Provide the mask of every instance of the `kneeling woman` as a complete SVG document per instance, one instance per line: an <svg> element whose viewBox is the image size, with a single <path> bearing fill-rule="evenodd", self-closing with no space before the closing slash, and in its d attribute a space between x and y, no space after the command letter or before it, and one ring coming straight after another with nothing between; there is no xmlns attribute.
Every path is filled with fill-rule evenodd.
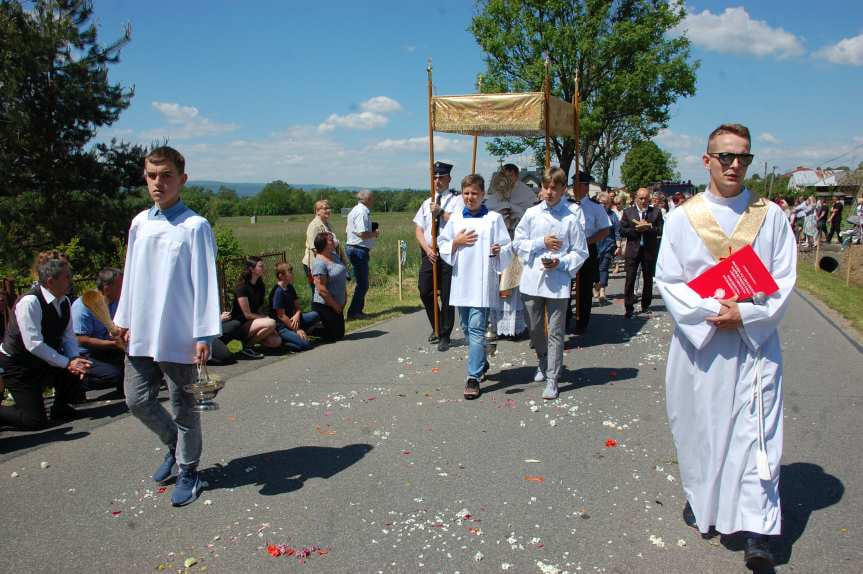
<svg viewBox="0 0 863 574"><path fill-rule="evenodd" d="M312 304L313 311L317 312L324 329L323 338L329 342L344 339L345 323L343 313L346 297L346 267L339 257L333 235L327 232L322 232L315 235L314 244L316 254L311 270L314 281L315 291Z"/></svg>
<svg viewBox="0 0 863 574"><path fill-rule="evenodd" d="M281 346L282 340L276 332L276 324L274 319L259 313L265 301L266 292L262 277L265 271L263 261L258 257L252 257L246 258L245 267L235 291L235 296L230 318L241 323L237 333L242 340L245 348L243 354L252 357L260 356L252 347L259 343L268 348L277 348Z"/></svg>
<svg viewBox="0 0 863 574"><path fill-rule="evenodd" d="M482 204L485 193L483 177L472 173L462 180L461 187L465 206L462 211L455 211L442 231L438 241L441 258L452 267L450 304L459 308L462 329L468 341L469 346L466 383L464 393L465 399L476 399L480 394L480 382L488 368L485 347L485 334L490 306L497 300L500 273L507 268L512 259L511 240L501 214L489 210Z"/></svg>

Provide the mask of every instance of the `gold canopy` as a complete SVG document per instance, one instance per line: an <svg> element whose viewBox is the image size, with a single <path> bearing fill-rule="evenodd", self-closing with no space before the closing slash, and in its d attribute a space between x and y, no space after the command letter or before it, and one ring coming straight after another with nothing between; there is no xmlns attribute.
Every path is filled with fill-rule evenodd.
<svg viewBox="0 0 863 574"><path fill-rule="evenodd" d="M451 96L432 96L432 127L434 131L481 136L525 136L540 137L546 134L544 95L541 91L528 93L483 94ZM555 136L574 136L573 107L570 103L555 97L549 97L549 134Z"/></svg>

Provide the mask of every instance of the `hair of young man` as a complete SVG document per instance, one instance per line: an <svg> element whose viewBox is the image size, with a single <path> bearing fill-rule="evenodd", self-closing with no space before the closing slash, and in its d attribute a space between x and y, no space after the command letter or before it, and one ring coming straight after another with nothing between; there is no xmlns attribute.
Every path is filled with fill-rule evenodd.
<svg viewBox="0 0 863 574"><path fill-rule="evenodd" d="M502 170L504 173L516 175L517 176L520 172L519 168L515 164L509 163L502 166Z"/></svg>
<svg viewBox="0 0 863 574"><path fill-rule="evenodd" d="M327 244L330 233L328 232L319 232L315 237L313 242L316 253L322 253Z"/></svg>
<svg viewBox="0 0 863 574"><path fill-rule="evenodd" d="M325 200L319 200L314 203L314 210L315 214L319 209L326 207L329 207L329 203L328 200L323 199Z"/></svg>
<svg viewBox="0 0 863 574"><path fill-rule="evenodd" d="M725 134L733 134L738 136L747 140L749 146L751 147L751 138L749 129L745 125L733 123L735 124L722 124L711 132L708 138L708 144L707 148L710 152L710 144L715 137Z"/></svg>
<svg viewBox="0 0 863 574"><path fill-rule="evenodd" d="M244 268L241 274L239 284L250 283L253 270L258 262L262 261L261 257L254 256L250 256L245 259L244 264Z"/></svg>
<svg viewBox="0 0 863 574"><path fill-rule="evenodd" d="M280 279L280 278L284 276L288 273L293 271L293 268L291 264L287 262L281 262L276 265L276 277Z"/></svg>
<svg viewBox="0 0 863 574"><path fill-rule="evenodd" d="M123 272L119 268L107 267L100 271L97 277L97 289L101 290L105 287L112 285Z"/></svg>
<svg viewBox="0 0 863 574"><path fill-rule="evenodd" d="M145 163L148 162L152 164L161 164L169 161L177 170L179 176L185 173L185 159L181 153L175 149L169 146L161 146L154 149L147 154L145 158Z"/></svg>
<svg viewBox="0 0 863 574"><path fill-rule="evenodd" d="M49 278L56 278L69 268L69 262L64 258L58 258L46 259L38 264L37 270L39 283L45 285Z"/></svg>
<svg viewBox="0 0 863 574"><path fill-rule="evenodd" d="M542 186L547 188L555 186L562 186L565 188L567 184L567 177L566 172L559 167L555 166L551 166L544 170L542 178Z"/></svg>
<svg viewBox="0 0 863 574"><path fill-rule="evenodd" d="M461 189L462 191L468 187L472 187L471 186L479 188L482 193L485 193L485 184L484 179L481 175L477 174L469 174L464 177L461 182Z"/></svg>

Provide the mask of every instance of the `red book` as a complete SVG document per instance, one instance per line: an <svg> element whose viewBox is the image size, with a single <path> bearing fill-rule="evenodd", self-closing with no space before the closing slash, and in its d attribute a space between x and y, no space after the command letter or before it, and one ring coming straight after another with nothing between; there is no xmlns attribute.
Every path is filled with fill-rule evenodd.
<svg viewBox="0 0 863 574"><path fill-rule="evenodd" d="M778 290L778 286L768 270L750 245L746 245L718 263L688 283L691 288L703 298L714 297L721 299L730 298L737 294L739 301L751 298L756 292L763 292L767 297Z"/></svg>

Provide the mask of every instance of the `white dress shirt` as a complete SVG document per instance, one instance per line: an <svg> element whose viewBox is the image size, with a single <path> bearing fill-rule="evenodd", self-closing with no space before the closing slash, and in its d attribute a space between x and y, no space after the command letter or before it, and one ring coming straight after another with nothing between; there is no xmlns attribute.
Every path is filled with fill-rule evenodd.
<svg viewBox="0 0 863 574"><path fill-rule="evenodd" d="M431 233L433 218L430 208L431 199L427 198L421 205L414 218L413 221L417 226L423 229L425 240L431 246L432 244ZM461 194L452 192L452 189L444 192L440 195L440 205L443 212L451 213L453 206L461 201L463 208L463 200L461 200ZM446 223L442 218L442 213L439 232L442 230Z"/></svg>
<svg viewBox="0 0 863 574"><path fill-rule="evenodd" d="M568 202L571 211L580 217L586 240L588 240L598 232L612 226L604 207L584 196L580 201L580 213L578 213L572 208L578 204Z"/></svg>
<svg viewBox="0 0 863 574"><path fill-rule="evenodd" d="M69 319L62 336L62 354L59 349L54 349L44 342L41 330L42 317L42 309L36 295L28 294L20 298L15 307L15 314L24 346L33 355L53 366L65 369L71 359L77 357L80 353L71 318L71 304ZM61 316L61 303L69 300L66 296L59 298L55 297L49 290L40 285L39 288L45 301L56 309L58 316ZM0 346L0 351L8 355L5 349Z"/></svg>
<svg viewBox="0 0 863 574"><path fill-rule="evenodd" d="M358 203L350 212L347 217L346 236L346 244L349 246L361 246L370 249L374 246L375 238L363 239L359 236L360 233L372 231L372 228L369 208L362 203Z"/></svg>
<svg viewBox="0 0 863 574"><path fill-rule="evenodd" d="M550 208L545 201L528 209L516 228L513 243L513 249L522 261L523 265L520 287L521 294L556 299L569 299L571 280L588 257L588 251L584 232L575 214L570 211L566 201L562 200ZM557 252L550 252L545 244L544 239L546 235L554 235L563 243ZM541 260L543 256L559 259L558 267L552 269L545 269Z"/></svg>

